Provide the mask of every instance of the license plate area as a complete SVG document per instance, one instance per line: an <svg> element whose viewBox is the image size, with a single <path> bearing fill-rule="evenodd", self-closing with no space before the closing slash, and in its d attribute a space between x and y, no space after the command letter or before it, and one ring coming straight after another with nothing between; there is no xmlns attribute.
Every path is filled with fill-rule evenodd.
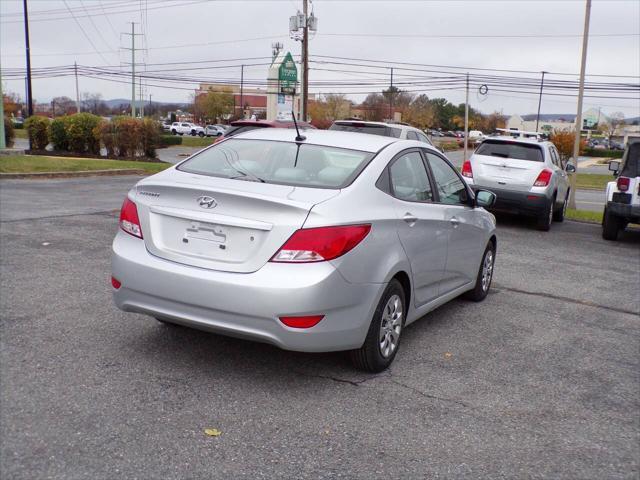
<svg viewBox="0 0 640 480"><path fill-rule="evenodd" d="M180 260L181 256L185 262L189 258L200 260L235 264L245 262L259 250L269 232L263 230L213 223L161 214L151 213L152 240L156 248L168 255L174 260Z"/></svg>
<svg viewBox="0 0 640 480"><path fill-rule="evenodd" d="M618 192L614 192L612 197L612 201L616 203L627 204L631 204L632 195L628 193Z"/></svg>

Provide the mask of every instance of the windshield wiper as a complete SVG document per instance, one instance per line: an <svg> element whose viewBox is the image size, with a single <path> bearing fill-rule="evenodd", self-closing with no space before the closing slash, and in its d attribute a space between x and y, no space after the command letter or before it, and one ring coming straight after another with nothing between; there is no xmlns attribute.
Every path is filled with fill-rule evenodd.
<svg viewBox="0 0 640 480"><path fill-rule="evenodd" d="M263 179L253 174L247 173L240 170L234 169L240 174L236 176L229 177L227 178L234 179L238 179L248 181L254 181L262 183L266 183L267 182Z"/></svg>

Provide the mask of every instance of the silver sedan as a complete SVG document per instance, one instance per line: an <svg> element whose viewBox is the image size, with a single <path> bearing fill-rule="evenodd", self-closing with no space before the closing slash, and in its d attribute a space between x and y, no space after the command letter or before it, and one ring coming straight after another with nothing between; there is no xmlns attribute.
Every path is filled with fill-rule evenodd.
<svg viewBox="0 0 640 480"><path fill-rule="evenodd" d="M116 306L125 311L147 314L165 323L178 324L272 344L284 349L309 352L350 350L356 367L375 372L385 369L395 358L404 327L446 302L464 293L475 302L485 298L490 287L496 251L495 218L482 207L491 207L496 195L482 190L474 194L440 151L421 142L357 133L307 130L303 137L288 129L259 129L219 142L171 168L140 181L128 194L121 209L119 230L113 242L112 283Z"/></svg>

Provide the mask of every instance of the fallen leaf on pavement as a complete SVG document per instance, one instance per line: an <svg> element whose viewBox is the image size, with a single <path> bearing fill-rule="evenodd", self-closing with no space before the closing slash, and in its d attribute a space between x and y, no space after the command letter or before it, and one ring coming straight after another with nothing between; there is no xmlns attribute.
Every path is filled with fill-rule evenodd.
<svg viewBox="0 0 640 480"><path fill-rule="evenodd" d="M204 433L208 436L216 437L221 435L222 432L220 430L213 428L206 428L205 430L204 428Z"/></svg>

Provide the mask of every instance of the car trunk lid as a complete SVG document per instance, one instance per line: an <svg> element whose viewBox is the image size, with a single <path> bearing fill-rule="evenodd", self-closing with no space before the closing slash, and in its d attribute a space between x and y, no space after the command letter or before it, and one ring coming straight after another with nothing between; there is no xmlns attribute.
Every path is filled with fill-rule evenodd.
<svg viewBox="0 0 640 480"><path fill-rule="evenodd" d="M146 246L150 253L164 259L196 267L229 272L248 273L260 269L296 230L301 228L311 208L315 205L339 194L338 190L297 187L212 177L173 170L170 181L154 177L140 183L136 190L136 203Z"/></svg>

